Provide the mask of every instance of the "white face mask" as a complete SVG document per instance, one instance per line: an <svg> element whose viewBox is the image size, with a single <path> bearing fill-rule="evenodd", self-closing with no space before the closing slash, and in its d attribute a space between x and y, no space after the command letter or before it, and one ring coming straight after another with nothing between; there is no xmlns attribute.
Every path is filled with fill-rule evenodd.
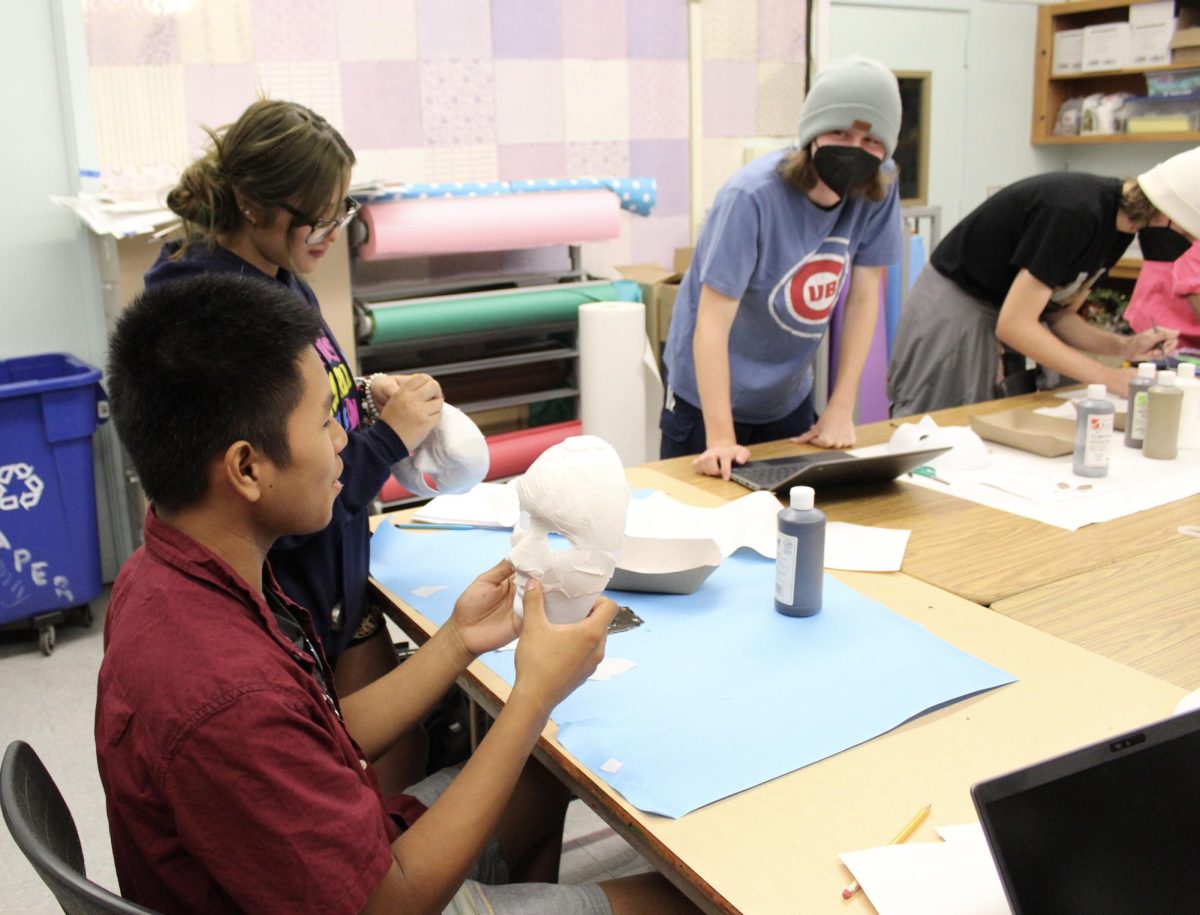
<svg viewBox="0 0 1200 915"><path fill-rule="evenodd" d="M517 572L516 610L520 614L525 584L532 578L542 583L548 619L556 623L570 623L584 619L612 576L624 537L629 492L621 461L612 446L594 436L571 437L541 454L516 485L522 513L512 536L512 549L509 558ZM557 548L547 535L558 532L570 543L568 548Z"/></svg>
<svg viewBox="0 0 1200 915"><path fill-rule="evenodd" d="M450 404L444 404L439 423L409 457L394 465L392 471L393 477L410 492L422 496L466 492L484 479L489 467L489 454L486 440L474 422L465 414Z"/></svg>

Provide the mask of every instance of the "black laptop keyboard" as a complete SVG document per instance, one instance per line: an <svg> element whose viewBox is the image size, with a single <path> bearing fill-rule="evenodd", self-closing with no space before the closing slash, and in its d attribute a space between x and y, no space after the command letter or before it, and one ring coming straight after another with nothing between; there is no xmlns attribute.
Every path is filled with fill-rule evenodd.
<svg viewBox="0 0 1200 915"><path fill-rule="evenodd" d="M759 464L753 467L735 468L731 472L732 479L740 484L751 488L774 489L795 474L797 470L808 462L796 462L779 465L771 465Z"/></svg>

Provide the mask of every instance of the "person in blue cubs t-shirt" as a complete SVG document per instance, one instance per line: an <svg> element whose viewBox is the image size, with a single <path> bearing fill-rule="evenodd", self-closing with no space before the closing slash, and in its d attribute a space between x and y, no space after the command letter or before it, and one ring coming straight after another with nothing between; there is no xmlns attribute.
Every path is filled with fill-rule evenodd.
<svg viewBox="0 0 1200 915"><path fill-rule="evenodd" d="M882 266L900 259L901 227L894 152L900 127L901 103L896 77L877 61L853 55L834 62L817 75L801 109L797 147L762 157L737 171L719 191L703 227L691 266L681 283L665 350L668 390L660 421L663 458L698 453L693 463L699 472L729 479L732 466L749 460L751 444L786 437L834 449L855 442L853 411L859 382L875 330ZM814 356L838 302L845 311L837 375L825 413L817 420L812 401Z"/></svg>

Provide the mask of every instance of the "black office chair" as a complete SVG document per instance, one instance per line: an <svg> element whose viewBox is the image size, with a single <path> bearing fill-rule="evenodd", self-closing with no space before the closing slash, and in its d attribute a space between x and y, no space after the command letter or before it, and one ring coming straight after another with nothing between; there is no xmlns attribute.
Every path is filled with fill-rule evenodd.
<svg viewBox="0 0 1200 915"><path fill-rule="evenodd" d="M156 915L152 911L121 898L86 878L84 860L79 836L71 814L55 783L34 750L25 742L18 740L9 745L0 764L0 809L14 841L52 892L67 915L94 915L146 913Z"/></svg>

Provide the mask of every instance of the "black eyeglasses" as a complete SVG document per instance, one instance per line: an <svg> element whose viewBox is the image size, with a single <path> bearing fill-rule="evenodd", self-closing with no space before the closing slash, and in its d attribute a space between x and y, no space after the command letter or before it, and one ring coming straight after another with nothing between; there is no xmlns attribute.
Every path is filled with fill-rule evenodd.
<svg viewBox="0 0 1200 915"><path fill-rule="evenodd" d="M344 211L336 217L325 219L314 219L304 214L285 202L278 205L298 220L301 225L311 226L311 230L305 239L305 244L311 246L319 244L328 238L333 232L343 230L353 219L359 210L359 204L350 197L345 197L343 203Z"/></svg>

